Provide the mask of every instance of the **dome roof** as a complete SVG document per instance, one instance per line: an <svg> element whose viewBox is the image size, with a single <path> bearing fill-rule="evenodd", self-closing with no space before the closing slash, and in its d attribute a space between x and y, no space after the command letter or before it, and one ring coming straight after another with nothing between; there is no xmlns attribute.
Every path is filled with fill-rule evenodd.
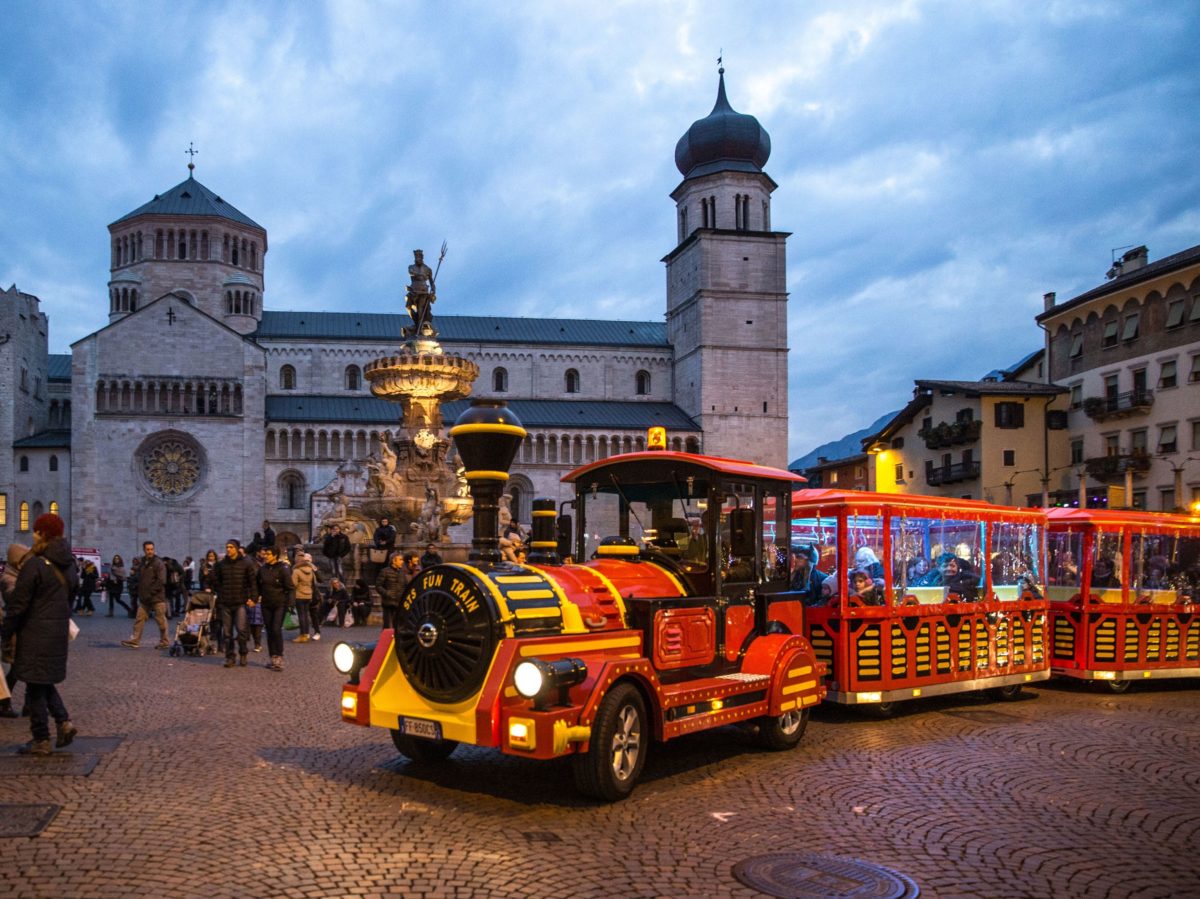
<svg viewBox="0 0 1200 899"><path fill-rule="evenodd" d="M724 82L724 70L720 68L718 95L715 105L707 117L694 122L677 143L675 157L676 166L686 179L723 171L756 172L760 173L770 154L770 137L755 117L734 111L727 100Z"/></svg>
<svg viewBox="0 0 1200 899"><path fill-rule="evenodd" d="M117 220L110 227L143 215L192 216L204 216L224 218L260 230L265 230L257 223L199 182L189 172L189 177L162 194L157 194L152 200Z"/></svg>

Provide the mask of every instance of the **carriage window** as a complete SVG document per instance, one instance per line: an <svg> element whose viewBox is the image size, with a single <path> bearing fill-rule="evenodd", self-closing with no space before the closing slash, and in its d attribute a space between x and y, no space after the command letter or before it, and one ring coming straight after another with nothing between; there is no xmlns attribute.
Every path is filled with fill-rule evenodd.
<svg viewBox="0 0 1200 899"><path fill-rule="evenodd" d="M975 521L935 518L905 518L892 520L892 566L894 591L898 601L923 604L936 604L945 601L974 601L982 597L983 524Z"/></svg>
<svg viewBox="0 0 1200 899"><path fill-rule="evenodd" d="M848 594L852 601L867 605L884 605L885 574L882 559L886 558L884 551L884 533L881 517L855 515L847 517L847 560ZM854 581L856 576L861 577L857 589Z"/></svg>
<svg viewBox="0 0 1200 899"><path fill-rule="evenodd" d="M837 538L837 517L817 517L794 518L791 523L791 544L797 551L816 559L815 568L827 577L823 583L823 593L836 597L839 591L839 572ZM823 605L827 597L822 595L814 604ZM793 589L797 589L800 585L793 583Z"/></svg>
<svg viewBox="0 0 1200 899"><path fill-rule="evenodd" d="M1172 535L1135 534L1132 538L1130 569L1131 602L1166 604L1184 601L1184 597L1192 598L1195 594L1195 575L1200 572L1197 568L1197 551L1200 547L1200 540L1193 538L1177 538Z"/></svg>
<svg viewBox="0 0 1200 899"><path fill-rule="evenodd" d="M992 525L990 572L993 595L999 600L1010 601L1026 598L1041 598L1044 594L1042 555L1042 530L1037 524L1021 522L1000 522Z"/></svg>
<svg viewBox="0 0 1200 899"><path fill-rule="evenodd" d="M722 579L732 582L750 582L758 580L756 557L759 537L754 531L756 498L755 489L750 485L727 485L719 519L719 549Z"/></svg>
<svg viewBox="0 0 1200 899"><path fill-rule="evenodd" d="M1047 539L1048 551L1048 583L1051 588L1059 587L1077 590L1081 584L1081 569L1083 534L1075 532L1054 532L1049 534ZM1066 599L1071 597L1060 597Z"/></svg>
<svg viewBox="0 0 1200 899"><path fill-rule="evenodd" d="M1092 561L1091 580L1091 587L1096 590L1121 590L1121 567L1123 536L1120 531L1098 533L1096 536Z"/></svg>

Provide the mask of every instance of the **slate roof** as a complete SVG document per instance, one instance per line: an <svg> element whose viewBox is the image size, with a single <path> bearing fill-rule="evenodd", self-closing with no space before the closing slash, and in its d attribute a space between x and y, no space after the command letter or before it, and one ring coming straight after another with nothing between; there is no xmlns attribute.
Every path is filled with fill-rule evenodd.
<svg viewBox="0 0 1200 899"><path fill-rule="evenodd" d="M1200 244L1147 264L1083 293L1036 316L1036 321L1041 322L1062 313L1097 297L1119 292L1138 283L1158 277L1173 270L1185 267L1200 262Z"/></svg>
<svg viewBox="0 0 1200 899"><path fill-rule="evenodd" d="M14 441L12 445L14 449L23 448L69 448L71 444L71 429L52 429L42 431L28 437Z"/></svg>
<svg viewBox="0 0 1200 899"><path fill-rule="evenodd" d="M48 354L48 369L47 376L49 381L70 381L72 370L72 354Z"/></svg>
<svg viewBox="0 0 1200 899"><path fill-rule="evenodd" d="M671 431L700 431L695 422L674 404L661 402L627 402L584 400L530 400L512 399L508 404L526 427L543 428L547 427L642 429L660 425ZM266 418L268 422L335 423L383 425L397 425L401 416L398 404L371 396L335 396L275 394L266 397ZM449 425L470 405L468 400L443 404L443 418Z"/></svg>
<svg viewBox="0 0 1200 899"><path fill-rule="evenodd" d="M436 315L434 323L442 343L504 343L548 345L635 346L669 349L665 322L652 322L482 316ZM412 324L409 316L402 313L377 313L264 311L261 323L250 336L255 339L346 340L350 339L400 342L402 327Z"/></svg>
<svg viewBox="0 0 1200 899"><path fill-rule="evenodd" d="M213 216L227 219L265 231L264 228L189 175L187 179L117 220L114 225L142 215L199 216Z"/></svg>

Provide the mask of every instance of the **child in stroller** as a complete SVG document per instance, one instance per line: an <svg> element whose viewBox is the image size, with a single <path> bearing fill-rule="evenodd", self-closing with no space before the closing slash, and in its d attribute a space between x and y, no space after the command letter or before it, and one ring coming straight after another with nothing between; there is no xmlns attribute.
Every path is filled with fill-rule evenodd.
<svg viewBox="0 0 1200 899"><path fill-rule="evenodd" d="M212 622L216 595L207 591L201 591L193 594L188 601L184 615L176 628L175 641L169 649L170 656L180 656L184 655L201 656L215 653L216 649L211 640Z"/></svg>

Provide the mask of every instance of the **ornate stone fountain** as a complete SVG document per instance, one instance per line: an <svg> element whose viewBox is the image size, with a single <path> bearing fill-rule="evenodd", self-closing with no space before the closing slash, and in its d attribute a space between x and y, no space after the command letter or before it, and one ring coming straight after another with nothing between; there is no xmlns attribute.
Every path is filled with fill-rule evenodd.
<svg viewBox="0 0 1200 899"><path fill-rule="evenodd" d="M427 543L445 544L447 529L469 519L473 505L465 479L450 457L452 442L444 436L441 404L468 396L480 369L468 359L446 353L438 341L431 308L436 299L434 274L424 262L422 250L415 250L414 264L409 267L411 282L406 291L406 307L413 324L402 329L403 341L397 354L376 359L364 367L373 395L398 403L401 417L395 429L385 433L366 459L346 461L330 484L313 495L313 540L319 543L327 526L339 524L355 544L367 543L380 519L387 517L397 532L397 546L422 550Z"/></svg>

